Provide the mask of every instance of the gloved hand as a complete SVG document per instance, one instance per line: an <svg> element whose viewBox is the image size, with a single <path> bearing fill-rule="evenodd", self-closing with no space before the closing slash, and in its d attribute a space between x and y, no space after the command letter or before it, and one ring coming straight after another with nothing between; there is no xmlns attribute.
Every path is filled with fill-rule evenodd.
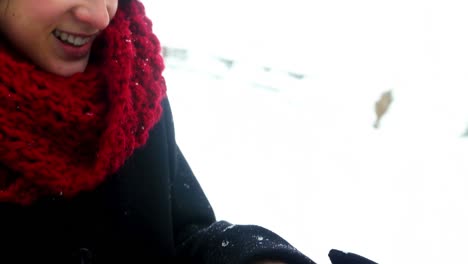
<svg viewBox="0 0 468 264"><path fill-rule="evenodd" d="M253 264L285 264L287 263L276 261L266 260L264 261L258 261Z"/></svg>
<svg viewBox="0 0 468 264"><path fill-rule="evenodd" d="M350 253L345 253L341 251L334 249L332 249L329 253L329 257L333 264L377 264L377 263L363 257L356 254Z"/></svg>

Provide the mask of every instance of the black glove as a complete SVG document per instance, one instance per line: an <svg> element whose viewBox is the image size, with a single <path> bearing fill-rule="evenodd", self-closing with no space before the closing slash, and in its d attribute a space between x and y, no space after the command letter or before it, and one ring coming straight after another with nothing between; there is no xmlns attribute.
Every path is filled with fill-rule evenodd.
<svg viewBox="0 0 468 264"><path fill-rule="evenodd" d="M350 253L345 253L341 251L334 249L332 249L329 253L329 257L333 264L378 264L375 262L370 260L356 254Z"/></svg>

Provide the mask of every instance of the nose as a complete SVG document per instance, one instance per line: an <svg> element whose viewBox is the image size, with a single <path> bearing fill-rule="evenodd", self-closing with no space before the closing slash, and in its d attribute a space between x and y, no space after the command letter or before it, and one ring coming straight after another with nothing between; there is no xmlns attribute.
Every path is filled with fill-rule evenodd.
<svg viewBox="0 0 468 264"><path fill-rule="evenodd" d="M102 30L106 28L109 24L115 14L117 10L118 4L118 0L84 0L81 5L77 6L74 10L74 16L81 22L86 24L90 27L98 30Z"/></svg>

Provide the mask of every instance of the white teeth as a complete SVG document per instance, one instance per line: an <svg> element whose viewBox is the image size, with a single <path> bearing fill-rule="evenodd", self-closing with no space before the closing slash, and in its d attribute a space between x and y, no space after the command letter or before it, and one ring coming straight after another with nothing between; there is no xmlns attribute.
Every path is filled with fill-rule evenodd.
<svg viewBox="0 0 468 264"><path fill-rule="evenodd" d="M89 42L92 39L89 37L82 37L76 36L63 32L59 31L61 30L56 29L53 33L55 36L64 42L76 46L81 46Z"/></svg>
<svg viewBox="0 0 468 264"><path fill-rule="evenodd" d="M68 37L68 34L66 33L62 33L61 32L60 37L62 41L67 41Z"/></svg>
<svg viewBox="0 0 468 264"><path fill-rule="evenodd" d="M74 41L75 37L71 35L68 35L68 37L67 42L73 44L74 44Z"/></svg>
<svg viewBox="0 0 468 264"><path fill-rule="evenodd" d="M75 44L73 45L80 46L86 43L87 41L84 39L86 38L76 37L74 43Z"/></svg>

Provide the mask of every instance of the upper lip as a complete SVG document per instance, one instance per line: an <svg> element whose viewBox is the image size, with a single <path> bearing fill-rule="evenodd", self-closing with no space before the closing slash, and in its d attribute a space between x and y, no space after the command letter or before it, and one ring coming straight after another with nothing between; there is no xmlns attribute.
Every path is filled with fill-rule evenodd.
<svg viewBox="0 0 468 264"><path fill-rule="evenodd" d="M70 35L84 38L90 38L95 36L99 33L90 34L84 33L77 33L64 30L60 29L55 29L61 32L66 33Z"/></svg>

